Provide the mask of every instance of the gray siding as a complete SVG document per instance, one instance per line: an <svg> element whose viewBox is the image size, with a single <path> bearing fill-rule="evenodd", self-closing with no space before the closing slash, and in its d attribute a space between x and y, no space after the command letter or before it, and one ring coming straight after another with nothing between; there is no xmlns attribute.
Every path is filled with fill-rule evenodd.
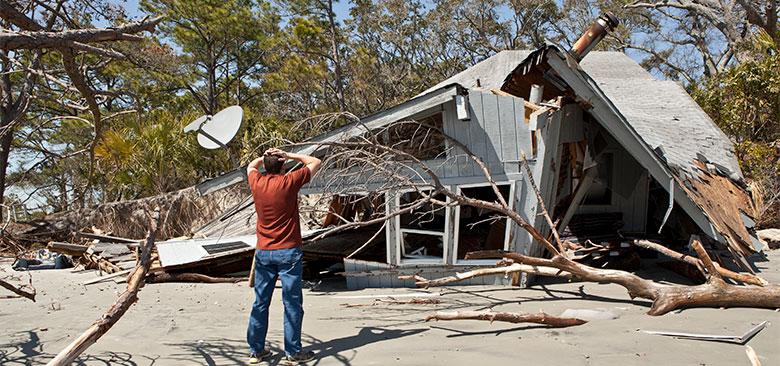
<svg viewBox="0 0 780 366"><path fill-rule="evenodd" d="M531 133L525 120L525 107L522 99L509 96L501 96L478 90L469 90L468 98L470 119L464 121L458 120L455 109L455 102L451 100L408 116L399 116L399 120L408 119L419 119L439 111L443 113L443 130L447 135L463 144L477 156L481 157L494 176L519 174L520 170L519 162L521 153L525 153L530 156L532 152ZM471 181L478 177L484 178L483 172L463 151L448 144L446 158L426 162L440 177L456 183L461 178ZM336 190L335 187L352 186L363 186L367 188L382 185L382 179L371 179L371 173L345 178L339 172L322 171L305 189L306 193L321 190Z"/></svg>

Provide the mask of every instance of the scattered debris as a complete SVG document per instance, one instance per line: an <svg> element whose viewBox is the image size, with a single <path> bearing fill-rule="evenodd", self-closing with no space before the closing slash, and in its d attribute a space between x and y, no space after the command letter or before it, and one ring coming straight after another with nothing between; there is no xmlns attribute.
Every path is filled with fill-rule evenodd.
<svg viewBox="0 0 780 366"><path fill-rule="evenodd" d="M141 253L138 259L138 263L130 274L126 290L122 293L111 307L89 328L55 356L48 364L54 366L69 365L82 353L93 344L114 325L137 300L140 289L152 263L152 251L160 220L160 210L156 209L150 221L147 238L139 248Z"/></svg>
<svg viewBox="0 0 780 366"><path fill-rule="evenodd" d="M763 321L749 330L745 333L741 335L714 335L663 331L644 331L645 333L658 335L669 336L682 339L687 339L707 341L712 341L734 343L742 345L746 344L750 339L766 327L768 321Z"/></svg>
<svg viewBox="0 0 780 366"><path fill-rule="evenodd" d="M770 249L780 249L780 229L770 229L760 230L756 232L759 239L766 243L767 247Z"/></svg>
<svg viewBox="0 0 780 366"><path fill-rule="evenodd" d="M36 250L33 255L28 254L17 258L12 266L13 269L19 271L33 270L56 269L68 268L72 267L72 263L68 257L60 254L51 252L45 249Z"/></svg>

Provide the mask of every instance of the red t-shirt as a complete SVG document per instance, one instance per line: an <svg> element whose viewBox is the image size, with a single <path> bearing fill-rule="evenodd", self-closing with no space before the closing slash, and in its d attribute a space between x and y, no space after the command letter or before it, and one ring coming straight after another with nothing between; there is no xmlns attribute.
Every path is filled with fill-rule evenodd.
<svg viewBox="0 0 780 366"><path fill-rule="evenodd" d="M256 226L257 240L256 249L269 250L292 248L298 246L302 243L300 227L300 221L298 203L298 195L300 188L310 180L311 172L307 166L284 175L280 174L269 174L263 175L254 170L249 173L248 180L252 193L257 214L257 222Z"/></svg>

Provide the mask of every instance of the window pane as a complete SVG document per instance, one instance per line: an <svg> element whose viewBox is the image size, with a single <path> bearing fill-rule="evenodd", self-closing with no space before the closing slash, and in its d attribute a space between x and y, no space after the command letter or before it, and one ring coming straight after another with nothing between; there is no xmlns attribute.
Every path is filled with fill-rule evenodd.
<svg viewBox="0 0 780 366"><path fill-rule="evenodd" d="M444 255L443 236L403 232L401 238L403 251L402 251L404 259L431 259L442 260Z"/></svg>

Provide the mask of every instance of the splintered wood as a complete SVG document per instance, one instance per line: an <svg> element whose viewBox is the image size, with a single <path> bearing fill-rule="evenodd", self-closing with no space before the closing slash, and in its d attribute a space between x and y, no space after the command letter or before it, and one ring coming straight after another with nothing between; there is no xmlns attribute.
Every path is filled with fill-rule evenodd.
<svg viewBox="0 0 780 366"><path fill-rule="evenodd" d="M696 160L694 162L700 169L698 177L691 179L685 179L679 178L681 187L685 190L688 196L703 210L718 232L722 234L728 242L730 250L744 262L744 258L756 252L753 246L751 236L746 228L742 218L742 214L749 215L753 212L752 200L745 190L739 187L730 178L710 173L704 163ZM748 265L746 269L750 270Z"/></svg>

